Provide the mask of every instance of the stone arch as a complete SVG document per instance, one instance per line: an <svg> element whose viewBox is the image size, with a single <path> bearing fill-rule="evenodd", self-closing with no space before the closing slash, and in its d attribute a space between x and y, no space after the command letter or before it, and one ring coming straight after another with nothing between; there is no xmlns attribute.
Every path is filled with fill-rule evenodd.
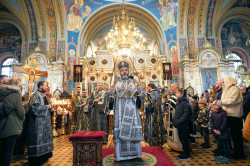
<svg viewBox="0 0 250 166"><path fill-rule="evenodd" d="M85 22L80 31L78 42L80 45L79 49L77 51L79 56L85 54L86 46L94 35L97 32L104 27L110 24L112 24L113 18L113 17L119 15L117 14L121 14L121 4L112 4L103 7L93 13ZM160 46L160 54L163 55L167 55L166 46L166 37L161 25L155 16L154 16L148 11L141 7L137 5L131 4L127 4L126 3L125 8L129 16L135 18L136 24L144 28L153 35L155 39L156 39Z"/></svg>
<svg viewBox="0 0 250 166"><path fill-rule="evenodd" d="M213 49L209 48L205 49L198 53L197 58L198 63L203 66L205 67L205 66L209 67L213 66L217 67L218 63L222 62L221 61L221 56L218 52Z"/></svg>
<svg viewBox="0 0 250 166"><path fill-rule="evenodd" d="M236 53L238 55L242 58L242 63L246 65L248 68L249 66L250 61L249 54L244 48L238 47L234 47L229 50L233 53Z"/></svg>
<svg viewBox="0 0 250 166"><path fill-rule="evenodd" d="M22 60L24 55L26 54L27 50L27 37L28 33L27 30L22 22L11 15L7 14L8 15L4 15L0 16L0 24L7 23L11 24L16 27L19 31L21 35L22 40L21 51L21 60Z"/></svg>
<svg viewBox="0 0 250 166"><path fill-rule="evenodd" d="M221 17L216 26L215 29L214 33L215 35L216 36L221 39L221 31L224 24L231 20L237 19L238 22L242 22L241 21L245 24L248 25L248 23L250 20L250 16L249 12L245 11L231 11L231 10L226 13L226 14Z"/></svg>
<svg viewBox="0 0 250 166"><path fill-rule="evenodd" d="M35 52L37 53L33 53L31 54L26 58L26 62L24 63L29 64L29 60L33 58L38 58L42 61L39 62L39 64L42 64L40 65L44 67L44 68L48 65L49 61L47 57L45 57L47 56L41 53Z"/></svg>

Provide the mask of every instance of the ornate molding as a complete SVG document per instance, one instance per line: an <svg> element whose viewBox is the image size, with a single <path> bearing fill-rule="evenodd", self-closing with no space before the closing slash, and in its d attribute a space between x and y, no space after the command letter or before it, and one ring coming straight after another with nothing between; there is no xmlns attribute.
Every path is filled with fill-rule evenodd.
<svg viewBox="0 0 250 166"><path fill-rule="evenodd" d="M21 60L23 64L27 61L30 56L37 53L39 54L43 54L47 59L47 61L48 59L51 63L50 58L48 51L45 50L40 47L39 44L35 47L35 48L28 53L27 54L26 56L21 59L23 60Z"/></svg>

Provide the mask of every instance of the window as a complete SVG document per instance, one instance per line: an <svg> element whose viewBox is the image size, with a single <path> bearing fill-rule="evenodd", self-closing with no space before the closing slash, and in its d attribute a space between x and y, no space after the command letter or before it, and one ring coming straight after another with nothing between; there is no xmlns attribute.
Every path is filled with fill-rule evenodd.
<svg viewBox="0 0 250 166"><path fill-rule="evenodd" d="M236 70L238 67L238 66L242 65L242 60L240 56L239 56L235 53L231 53L231 54L226 56L226 59L228 59L230 55L230 58L234 59L234 62L235 72Z"/></svg>
<svg viewBox="0 0 250 166"><path fill-rule="evenodd" d="M3 60L1 74L4 75L8 75L6 76L11 77L12 75L12 73L13 69L12 64L18 63L16 59L12 58L7 58L4 62Z"/></svg>

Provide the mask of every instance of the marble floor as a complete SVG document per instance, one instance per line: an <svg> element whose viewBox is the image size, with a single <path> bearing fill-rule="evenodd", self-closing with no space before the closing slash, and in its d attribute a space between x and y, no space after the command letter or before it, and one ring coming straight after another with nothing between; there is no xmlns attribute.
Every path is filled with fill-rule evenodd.
<svg viewBox="0 0 250 166"><path fill-rule="evenodd" d="M215 143L212 143L213 137L212 139L212 135L210 135L210 138L212 147L208 149L204 149L199 145L203 143L203 138L196 138L196 145L193 149L191 153L191 155L192 159L187 161L181 161L177 160L175 156L179 155L179 153L175 151L169 150L165 144L162 148L166 154L174 164L174 165L181 166L187 166L191 165L195 166L206 165L213 165L211 166L218 165L224 165L219 162L213 161L215 157L212 154L211 150L215 149L216 145ZM73 149L72 144L69 140L69 136L67 135L62 135L62 136L54 138L54 146L53 157L49 159L46 163L43 164L43 166L70 166L72 165L73 153ZM247 157L247 160L231 160L230 164L226 164L229 166L250 166L250 143L248 142L244 142L245 153ZM11 166L23 166L29 165L27 161L27 156L25 155L14 155L12 159L12 161ZM107 145L103 145L103 148L110 148L114 147L113 143L112 142L112 135L110 135L108 144ZM148 145L147 143L143 141L142 144L143 147L147 147Z"/></svg>

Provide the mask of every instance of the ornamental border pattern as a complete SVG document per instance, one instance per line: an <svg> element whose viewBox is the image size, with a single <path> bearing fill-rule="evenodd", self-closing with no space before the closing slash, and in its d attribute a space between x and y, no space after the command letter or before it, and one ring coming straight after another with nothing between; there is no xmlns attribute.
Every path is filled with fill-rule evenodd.
<svg viewBox="0 0 250 166"><path fill-rule="evenodd" d="M185 16L184 18L185 10L185 6L186 0L183 0L179 7L180 11L180 18L179 16L180 21L180 25L179 32L180 30L180 35L184 35L184 20Z"/></svg>
<svg viewBox="0 0 250 166"><path fill-rule="evenodd" d="M203 24L203 18L204 12L203 14L206 2L206 0L201 0L199 13L198 20L198 34L200 35L204 35L202 34L203 28L204 25Z"/></svg>
<svg viewBox="0 0 250 166"><path fill-rule="evenodd" d="M43 15L44 17L43 13L42 9L43 9L41 5L40 0L35 0L36 2L37 7L39 14L41 24L42 28L42 38L46 38L46 34L45 21Z"/></svg>
<svg viewBox="0 0 250 166"><path fill-rule="evenodd" d="M37 38L37 31L36 27L37 27L35 16L33 6L32 8L31 0L25 0L25 2L29 16L30 20L31 32L31 38L32 40L36 40Z"/></svg>
<svg viewBox="0 0 250 166"><path fill-rule="evenodd" d="M44 0L45 8L46 8L46 12L48 20L50 32L49 47L49 56L50 54L49 61L52 62L50 61L55 61L56 59L56 53L57 37L57 29L55 13L53 6L52 0Z"/></svg>
<svg viewBox="0 0 250 166"><path fill-rule="evenodd" d="M59 14L59 18L61 33L60 31L61 38L64 38L64 20L62 12L62 9L60 4L58 0L56 3L57 3L57 6Z"/></svg>
<svg viewBox="0 0 250 166"><path fill-rule="evenodd" d="M208 6L207 20L207 24L206 28L207 26L206 30L207 36L212 36L212 22L214 9L217 1L215 0L210 0L210 2Z"/></svg>
<svg viewBox="0 0 250 166"><path fill-rule="evenodd" d="M194 58L195 54L195 24L196 13L197 11L198 0L190 0L188 11L188 15L187 30L188 43L189 49L189 54L190 58Z"/></svg>

